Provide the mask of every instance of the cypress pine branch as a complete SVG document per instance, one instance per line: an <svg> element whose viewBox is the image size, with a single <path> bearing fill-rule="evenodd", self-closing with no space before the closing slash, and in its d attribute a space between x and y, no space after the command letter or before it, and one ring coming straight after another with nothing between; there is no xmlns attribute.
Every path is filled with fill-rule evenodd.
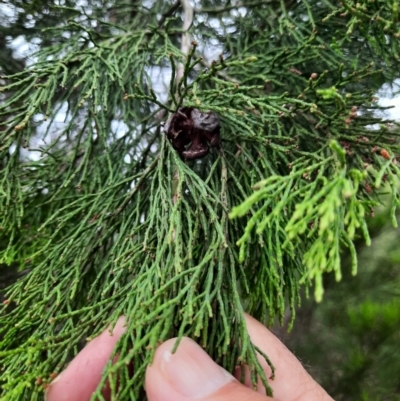
<svg viewBox="0 0 400 401"><path fill-rule="evenodd" d="M260 376L268 395L272 393L257 357L257 348L250 341L243 316L244 310L265 322L283 318L287 306L292 312L292 324L301 286L309 287L314 279L316 300L322 300L322 274L332 271L341 279L340 252L345 246L351 250L354 275L358 267L353 241L362 235L369 244L367 216L379 204L382 191L391 192L393 224L399 202L398 127L377 114L375 92L385 82L391 83L399 72L399 21L395 3L344 0L341 5L328 1L279 2L270 0L230 6L211 1L196 7L192 27L183 27L181 2L156 1L151 11L142 4L114 4L107 11L93 5L92 13L58 6L55 10L69 18L42 32L47 41L35 56L37 60L23 71L3 77L0 140L1 219L0 262L31 270L7 289L0 331L1 385L0 400L40 399L54 374L60 372L86 342L124 314L127 318L127 333L119 342L113 355L120 355L116 363L108 365L93 399L102 399L101 386L109 380L113 400L143 399L143 374L159 343L173 336L195 338L217 362L229 370L248 363L254 386ZM217 113L221 120L222 145L203 159L184 161L163 133L162 123L182 106ZM207 60L206 51L216 41L225 48L216 61ZM154 85L156 73L170 77L164 94ZM188 51L181 44L182 35L196 41ZM129 362L135 367L133 377L129 372ZM220 24L211 23L216 15Z"/></svg>

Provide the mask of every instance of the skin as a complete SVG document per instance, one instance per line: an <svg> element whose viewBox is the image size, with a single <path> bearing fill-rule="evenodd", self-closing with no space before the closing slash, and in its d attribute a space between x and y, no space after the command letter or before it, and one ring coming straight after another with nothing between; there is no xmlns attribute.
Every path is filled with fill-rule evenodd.
<svg viewBox="0 0 400 401"><path fill-rule="evenodd" d="M246 316L247 327L253 342L270 357L276 369L274 381L269 381L274 393L274 398L267 397L260 383L256 392L250 388L250 377L247 371L245 383L241 384L236 378L214 363L204 350L189 338L183 338L175 354L170 354L176 339L171 339L163 343L157 350L152 365L147 368L145 387L149 401L189 401L193 400L214 401L264 401L268 400L285 401L332 401L331 397L319 386L305 370L295 356L265 327L250 316ZM46 401L89 401L91 395L99 382L103 369L109 358L115 345L125 330L123 317L121 317L113 331L113 335L107 330L93 340L77 355L64 372L53 381L46 393ZM271 372L267 364L260 358L268 378ZM105 398L109 400L107 389L104 389ZM239 377L238 371L235 376Z"/></svg>

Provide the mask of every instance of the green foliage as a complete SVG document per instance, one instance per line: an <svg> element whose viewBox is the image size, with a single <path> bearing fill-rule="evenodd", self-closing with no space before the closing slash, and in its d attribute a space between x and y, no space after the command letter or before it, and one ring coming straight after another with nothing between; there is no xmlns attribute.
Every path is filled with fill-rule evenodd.
<svg viewBox="0 0 400 401"><path fill-rule="evenodd" d="M31 271L8 288L0 332L1 401L40 399L52 373L61 371L86 341L123 314L127 317L128 332L117 345L118 361L106 368L101 385L110 380L113 400L143 399L143 374L160 340L185 335L197 338L217 362L232 371L237 364L249 364L254 384L260 375L270 394L268 384L248 335L243 316L245 310L263 321L283 320L286 306L294 313L302 283L307 287L315 279L317 300L322 299L322 273L332 271L340 279L340 247L347 246L353 254L352 271L356 271L355 239L362 235L369 242L365 216L378 204L381 189L391 192L393 221L400 200L396 185L400 176L397 157L399 148L397 128L377 113L375 91L385 82L391 83L399 72L399 24L391 2L319 2L302 0L297 2L251 2L245 7L205 1L200 3L188 33L182 30L181 2L156 1L150 9L140 2L90 2L86 10L72 4L50 5L48 11L57 23L37 33L43 42L31 66L2 78L0 114L0 222L0 264L16 263ZM216 112L221 118L222 146L202 160L182 161L161 130L168 113L183 105ZM215 61L208 60L206 54L217 43L222 53ZM194 41L187 51L179 44L189 34ZM157 81L168 76L167 88L161 91ZM131 378L126 362L133 361L136 370ZM101 398L100 386L93 399Z"/></svg>
<svg viewBox="0 0 400 401"><path fill-rule="evenodd" d="M370 300L368 300L356 307L349 307L347 312L350 324L350 328L355 334L360 335L366 332L372 333L370 332L375 331L377 336L381 337L384 335L389 335L400 326L400 300L396 300L383 304L375 303Z"/></svg>
<svg viewBox="0 0 400 401"><path fill-rule="evenodd" d="M399 232L387 225L388 213L379 213L373 220L372 241L372 248L358 247L359 261L361 267L359 276L355 278L346 277L340 285L332 285L333 281L327 275L324 280L327 287L326 295L323 303L318 305L308 300L300 311L294 328L286 343L309 368L310 372L337 401L393 400L398 400L400 395L399 376L400 362L398 356L398 351L400 344L400 300L399 286L400 282L399 267ZM344 261L345 266L349 261Z"/></svg>
<svg viewBox="0 0 400 401"><path fill-rule="evenodd" d="M353 255L352 273L356 274L357 263L353 241L356 229L362 227L366 242L370 242L365 220L365 205L357 197L360 181L366 178L366 174L362 174L359 170L349 170L347 179L345 170L338 162L338 169L335 173L335 178L330 182L326 179L324 167L330 160L326 158L324 161L310 166L297 172L293 171L287 176L273 176L257 184L256 188L262 187L250 197L241 205L233 208L230 217L243 216L257 201L266 200L263 206L253 216L248 223L244 234L237 243L241 246L239 261L243 261L245 257L245 246L250 236L253 226L257 223L256 233L260 235L266 230L278 229L284 227L284 241L279 241L279 236L273 245L279 255L287 251L293 260L299 257L298 246L304 243L303 234L308 231L307 237L311 239L309 247L302 258L307 269L305 275L301 278L300 283L315 278L315 296L317 301L321 301L323 292L322 283L322 273L334 271L337 282L341 279L340 259L341 241L349 246ZM279 195L280 202L268 211L271 201L275 196L275 190ZM331 148L336 149L344 162L344 155L336 142L332 142ZM310 184L302 178L306 175L314 173L315 177ZM293 212L290 208L291 204L296 206ZM285 219L285 213L289 218ZM369 201L366 206L371 205Z"/></svg>

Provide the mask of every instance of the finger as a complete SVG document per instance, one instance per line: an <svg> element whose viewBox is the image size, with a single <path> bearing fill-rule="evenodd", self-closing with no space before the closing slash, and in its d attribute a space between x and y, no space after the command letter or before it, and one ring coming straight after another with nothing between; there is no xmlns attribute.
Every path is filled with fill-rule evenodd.
<svg viewBox="0 0 400 401"><path fill-rule="evenodd" d="M46 393L46 401L88 401L100 382L103 370L109 359L118 340L125 331L125 318L120 316L111 334L108 329L87 344L85 348L73 359L65 370L51 383Z"/></svg>
<svg viewBox="0 0 400 401"><path fill-rule="evenodd" d="M268 329L259 322L250 316L246 315L247 328L253 343L269 357L275 368L275 379L268 382L273 390L273 394L277 399L285 401L334 401L312 378L307 372L298 360L276 336L271 333ZM263 357L259 354L259 359L268 378L272 373L270 367ZM248 369L246 369L245 384L251 388L251 382ZM265 390L260 380L258 387L258 391L265 395ZM235 371L235 377L240 378L240 371Z"/></svg>
<svg viewBox="0 0 400 401"><path fill-rule="evenodd" d="M214 362L199 345L187 338L183 338L174 354L170 353L177 339L171 339L162 344L157 350L152 365L147 368L146 375L146 390L149 401L189 401L193 400L212 401L272 401L273 399L260 394L246 387L240 383L230 374Z"/></svg>

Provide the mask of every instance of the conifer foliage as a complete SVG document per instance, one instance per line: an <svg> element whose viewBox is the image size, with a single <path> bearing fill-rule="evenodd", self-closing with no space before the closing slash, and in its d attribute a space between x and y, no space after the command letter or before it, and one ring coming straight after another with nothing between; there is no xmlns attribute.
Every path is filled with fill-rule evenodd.
<svg viewBox="0 0 400 401"><path fill-rule="evenodd" d="M86 343L124 314L127 319L127 332L117 345L118 360L107 368L93 400L102 400L101 387L109 380L112 400L144 400L143 377L158 344L173 336L189 336L197 340L218 363L231 371L238 365L249 364L254 384L260 376L270 395L268 382L256 357L257 350L248 337L243 314L245 310L264 322L283 317L286 308L293 310L300 301L299 289L314 284L316 300L323 299L322 274L332 272L341 280L340 251L347 247L352 255L353 274L358 268L353 241L361 236L369 243L366 218L380 202L379 193L391 192L393 224L400 200L396 185L400 176L398 128L378 112L376 93L383 83L391 84L400 72L400 26L397 0L188 1L93 1L38 1L12 5L15 19L2 25L3 37L11 39L15 32L37 42L39 49L24 67L1 57L0 117L0 262L2 266L15 265L24 273L6 291L0 326L0 401L41 400L47 385ZM189 111L219 118L218 132L201 136L202 157L187 157L196 146L197 137L187 121L172 134L163 124L175 113L186 121ZM10 54L5 40L0 55Z"/></svg>

